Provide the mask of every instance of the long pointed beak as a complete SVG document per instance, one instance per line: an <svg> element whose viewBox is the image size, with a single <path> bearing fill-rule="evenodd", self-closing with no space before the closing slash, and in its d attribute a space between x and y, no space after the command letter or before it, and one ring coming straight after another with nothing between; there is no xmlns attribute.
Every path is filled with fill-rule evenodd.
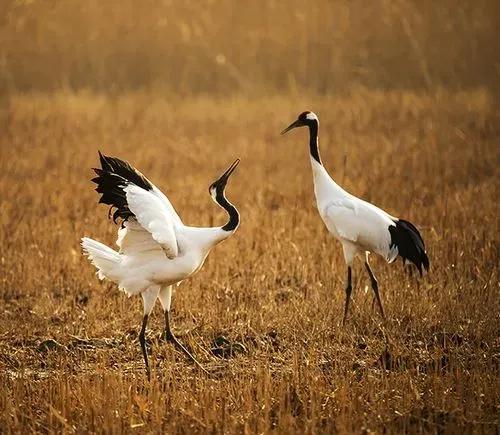
<svg viewBox="0 0 500 435"><path fill-rule="evenodd" d="M302 125L299 120L296 120L286 128L279 134L283 135L287 133L287 132L297 127L303 126Z"/></svg>
<svg viewBox="0 0 500 435"><path fill-rule="evenodd" d="M223 181L227 181L229 177L238 165L240 163L240 159L239 158L235 160L230 166L219 178L215 183L219 183Z"/></svg>

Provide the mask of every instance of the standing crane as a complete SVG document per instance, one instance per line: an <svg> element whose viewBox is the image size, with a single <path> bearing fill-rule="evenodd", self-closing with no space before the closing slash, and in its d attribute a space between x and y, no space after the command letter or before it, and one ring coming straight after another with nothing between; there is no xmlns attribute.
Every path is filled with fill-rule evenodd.
<svg viewBox="0 0 500 435"><path fill-rule="evenodd" d="M341 242L345 261L347 268L347 281L345 289L346 294L343 321L344 326L347 318L352 289L352 268L355 257L364 253L364 263L371 281L371 286L382 316L385 320L384 311L378 288L378 283L369 263L369 254L373 252L381 256L389 263L393 262L399 255L402 259L404 265L407 260L414 264L422 276L422 267L429 271L429 261L426 251L424 242L417 228L411 223L405 220L394 217L372 204L353 196L338 185L330 176L324 167L320 158L318 139L319 120L315 113L307 111L300 114L294 122L280 133L284 134L297 127L308 127L310 135L309 146L315 193L318 211L325 225L330 233Z"/></svg>
<svg viewBox="0 0 500 435"><path fill-rule="evenodd" d="M172 332L170 324L170 311L173 286L194 275L202 266L211 249L232 235L238 227L240 220L238 211L226 198L224 193L227 181L239 163L239 158L209 187L209 192L213 200L228 213L228 220L225 225L216 227L193 227L184 225L167 197L142 174L126 162L117 158L105 156L99 152L101 168L94 170L98 176L91 180L98 185L96 190L101 196L99 203L110 205L109 216L114 208L113 220L121 219L117 242L118 252L95 240L85 237L81 241L83 251L97 269L97 274L101 280L105 278L117 284L128 296L141 294L143 301L144 314L139 339L148 376L150 375L145 335L148 318L158 298L164 311L165 323L165 338L174 345L206 373L194 356L179 342Z"/></svg>

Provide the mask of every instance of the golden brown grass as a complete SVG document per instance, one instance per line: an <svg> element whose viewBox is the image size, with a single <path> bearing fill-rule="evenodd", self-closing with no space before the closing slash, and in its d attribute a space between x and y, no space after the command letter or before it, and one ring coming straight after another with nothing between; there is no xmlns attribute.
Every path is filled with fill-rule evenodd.
<svg viewBox="0 0 500 435"><path fill-rule="evenodd" d="M0 427L7 432L104 432L166 431L170 433L241 432L305 433L381 431L493 431L498 427L499 385L498 207L499 119L497 106L486 91L415 93L360 90L341 98L232 98L222 101L207 98L167 99L145 93L106 97L87 93L19 96L4 100L1 110L0 163ZM181 285L174 295L174 328L183 340L213 374L206 378L169 345L157 339L163 324L158 307L150 324L153 372L152 382L146 381L137 336L141 314L140 298L127 299L111 283L100 284L78 246L83 234L113 244L117 228L108 219L89 180L99 149L129 160L167 193L187 224L206 225L223 222L224 216L211 202L206 188L218 173L237 156L243 160L230 182L227 195L241 210L242 224L235 236L213 251L199 275ZM416 223L422 229L431 260L431 273L420 281L396 265L373 259L389 320L385 325L371 305L372 299L362 265L355 267L355 303L346 328L340 328L345 271L340 248L323 227L314 206L305 132L283 137L277 135L303 108L317 111L321 120L321 150L327 168L348 190ZM219 359L209 351L220 336L246 348L234 356Z"/></svg>

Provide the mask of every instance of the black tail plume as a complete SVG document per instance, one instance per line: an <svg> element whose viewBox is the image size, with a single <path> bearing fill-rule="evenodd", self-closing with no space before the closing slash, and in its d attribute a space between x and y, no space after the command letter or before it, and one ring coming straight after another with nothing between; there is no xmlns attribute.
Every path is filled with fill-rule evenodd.
<svg viewBox="0 0 500 435"><path fill-rule="evenodd" d="M402 219L394 220L395 226L390 226L389 231L391 235L391 247L395 246L397 247L399 256L402 257L404 264L408 260L414 264L422 276L422 265L428 272L429 268L429 260L425 248L424 242L418 230L411 222Z"/></svg>

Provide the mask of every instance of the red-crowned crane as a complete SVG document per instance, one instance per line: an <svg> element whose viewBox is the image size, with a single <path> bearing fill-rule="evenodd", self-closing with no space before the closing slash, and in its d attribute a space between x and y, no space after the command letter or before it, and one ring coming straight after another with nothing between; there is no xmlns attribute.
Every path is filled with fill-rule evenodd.
<svg viewBox="0 0 500 435"><path fill-rule="evenodd" d="M145 335L148 318L158 298L164 311L165 321L165 337L205 372L194 356L176 339L171 330L169 317L173 287L196 273L202 266L211 249L232 235L238 227L240 220L238 211L226 198L224 193L227 181L239 163L239 158L209 187L209 192L213 200L228 213L228 220L225 225L214 227L193 227L184 225L167 197L143 175L126 162L117 158L105 156L99 152L101 169L94 169L97 175L92 181L97 184L96 191L102 195L99 202L111 206L110 211L114 208L113 220L121 219L117 242L119 248L118 252L103 244L90 238L84 237L81 242L83 250L97 270L100 279L106 278L115 283L129 296L141 294L143 301L144 314L139 339L148 375L150 375Z"/></svg>
<svg viewBox="0 0 500 435"><path fill-rule="evenodd" d="M344 325L347 317L352 289L352 269L354 258L359 255L364 255L364 263L370 278L373 291L382 316L385 320L383 307L379 292L377 280L370 267L369 260L369 253L373 252L381 256L389 263L393 262L399 254L405 264L407 260L414 264L422 276L422 267L429 270L429 261L426 251L424 242L417 228L411 223L405 220L391 216L387 213L374 205L352 195L339 186L330 176L322 164L319 151L318 138L319 121L317 115L309 111L300 114L297 119L280 134L284 134L297 127L308 127L310 135L309 146L317 208L321 217L329 232L341 242L345 261L347 266L347 281L345 289L346 295L343 320Z"/></svg>

